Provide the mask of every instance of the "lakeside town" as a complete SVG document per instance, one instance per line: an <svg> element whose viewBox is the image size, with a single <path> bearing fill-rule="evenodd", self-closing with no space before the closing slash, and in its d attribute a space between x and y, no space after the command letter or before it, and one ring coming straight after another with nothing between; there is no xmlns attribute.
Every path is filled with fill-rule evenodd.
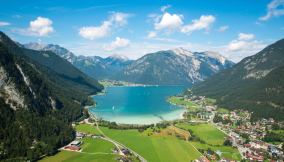
<svg viewBox="0 0 284 162"><path fill-rule="evenodd" d="M142 87L151 86L157 86L159 85L154 85L142 84L130 82L116 80L112 80L106 79L105 80L101 80L99 81L101 85L102 84L105 87L117 87L126 86L131 87L144 86Z"/></svg>
<svg viewBox="0 0 284 162"><path fill-rule="evenodd" d="M249 112L245 110L236 110L230 111L226 109L220 108L214 104L214 100L207 99L203 96L195 96L190 93L190 89L188 91L190 95L181 95L176 97L176 104L182 103L181 105L185 106L190 109L192 107L199 107L199 109L193 111L189 111L184 114L185 118L189 119L193 122L204 122L213 123L216 127L227 135L227 144L238 149L241 155L243 160L254 161L263 161L267 160L276 161L284 161L284 155L283 153L284 149L284 123L282 122L276 121L272 118L267 119L263 119L256 121L251 121L251 114L254 112ZM194 161L198 162L209 161L209 160L203 157ZM223 159L222 161L229 161ZM210 158L210 155L206 156ZM188 103L189 105L185 104Z"/></svg>

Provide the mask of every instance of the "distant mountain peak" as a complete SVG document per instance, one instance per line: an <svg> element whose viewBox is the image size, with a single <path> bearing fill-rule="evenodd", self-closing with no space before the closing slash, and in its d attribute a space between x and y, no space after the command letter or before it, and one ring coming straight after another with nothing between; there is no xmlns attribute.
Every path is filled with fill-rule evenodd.
<svg viewBox="0 0 284 162"><path fill-rule="evenodd" d="M217 60L223 64L225 64L226 60L228 60L226 57L217 52L211 51L207 51L203 52L197 52L197 54L210 57L211 58L217 59Z"/></svg>
<svg viewBox="0 0 284 162"><path fill-rule="evenodd" d="M55 53L61 57L72 63L73 62L75 61L76 57L74 54L65 48L60 46L61 45L51 44L46 44L34 42L30 42L32 43L23 44L24 47L29 49L38 50L47 51L51 51Z"/></svg>
<svg viewBox="0 0 284 162"><path fill-rule="evenodd" d="M178 55L184 55L189 56L193 56L193 53L191 51L184 49L186 48L180 47L178 48L172 49L171 51Z"/></svg>
<svg viewBox="0 0 284 162"><path fill-rule="evenodd" d="M23 45L25 46L23 47L28 47L29 49L40 50L41 50L47 46L47 44L35 42L31 42Z"/></svg>
<svg viewBox="0 0 284 162"><path fill-rule="evenodd" d="M119 60L126 61L130 60L127 56L115 54L113 55L112 55L106 58L118 59Z"/></svg>

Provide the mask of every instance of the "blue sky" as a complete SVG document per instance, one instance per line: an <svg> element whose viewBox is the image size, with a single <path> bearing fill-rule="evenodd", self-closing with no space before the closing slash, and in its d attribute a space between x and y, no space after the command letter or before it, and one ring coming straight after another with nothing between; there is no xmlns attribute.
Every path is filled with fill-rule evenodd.
<svg viewBox="0 0 284 162"><path fill-rule="evenodd" d="M0 30L5 32L15 40L21 43L36 42L58 44L72 51L77 55L99 55L104 57L115 54L124 55L130 58L137 58L147 53L179 47L183 47L192 51L216 51L236 62L245 57L254 54L269 44L284 37L284 0L206 0L202 1L190 0L165 1L165 0L146 1L130 0L113 0L88 1L84 0L76 1L56 0L58 1L44 0L24 1L14 0L4 1L2 0L0 8Z"/></svg>

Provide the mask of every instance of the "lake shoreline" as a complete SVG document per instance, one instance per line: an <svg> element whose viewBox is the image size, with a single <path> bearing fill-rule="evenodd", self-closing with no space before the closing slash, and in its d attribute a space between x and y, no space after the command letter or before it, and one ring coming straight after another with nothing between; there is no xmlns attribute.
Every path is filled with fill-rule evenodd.
<svg viewBox="0 0 284 162"><path fill-rule="evenodd" d="M171 95L176 95L176 93L172 93L174 94L166 95L166 98L163 98L163 102L170 104L170 105L171 106L165 105L171 108L169 109L171 110L166 110L165 112L161 111L156 113L144 113L138 114L140 113L132 114L126 114L121 115L121 114L118 115L111 111L116 111L114 110L107 110L101 109L101 106L98 110L97 106L90 106L86 108L88 108L88 112L96 117L106 121L115 122L118 124L137 125L146 125L155 124L163 122L171 122L177 120L183 120L184 118L184 114L188 110L181 106L168 103L167 98ZM157 87L161 88L166 87L166 88L173 87L175 86L157 86L149 85L147 86L111 86L106 88L106 89L119 87L122 88L149 87ZM109 113L113 113L112 115L104 116L98 115L103 111L110 111ZM99 96L100 98L104 95L108 94L108 91L106 91L100 94L92 95L93 98L97 96L98 97ZM95 99L97 104L98 103L98 99ZM182 90L181 86L177 86ZM117 106L119 110L119 106L116 105L116 109ZM182 91L178 91L179 94ZM171 105L175 106L173 108ZM165 94L164 96L161 97L165 97Z"/></svg>

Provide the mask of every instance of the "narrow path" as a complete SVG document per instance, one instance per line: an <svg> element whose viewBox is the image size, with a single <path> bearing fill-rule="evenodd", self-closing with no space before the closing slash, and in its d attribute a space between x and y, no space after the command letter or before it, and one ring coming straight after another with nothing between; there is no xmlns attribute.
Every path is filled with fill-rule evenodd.
<svg viewBox="0 0 284 162"><path fill-rule="evenodd" d="M95 154L108 155L118 155L114 153L98 152L90 153L91 152L77 151L72 151L74 152L85 154ZM70 151L72 150L63 150L66 151Z"/></svg>
<svg viewBox="0 0 284 162"><path fill-rule="evenodd" d="M96 126L98 131L103 135L105 139L111 142L119 149L119 153L122 155L124 155L121 150L121 148L125 148L127 149L133 154L139 158L141 162L147 162L147 160L139 154L131 149L120 143L112 139L105 135L101 129L99 127L97 119L93 114L90 114L90 115L95 121Z"/></svg>

